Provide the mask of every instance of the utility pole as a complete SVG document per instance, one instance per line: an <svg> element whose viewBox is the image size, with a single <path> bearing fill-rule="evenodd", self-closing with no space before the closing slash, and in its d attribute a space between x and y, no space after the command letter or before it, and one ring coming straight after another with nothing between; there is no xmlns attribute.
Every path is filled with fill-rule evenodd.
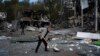
<svg viewBox="0 0 100 56"><path fill-rule="evenodd" d="M74 1L74 14L76 20L76 1Z"/></svg>
<svg viewBox="0 0 100 56"><path fill-rule="evenodd" d="M76 0L74 0L73 3L74 7L73 5L74 11L74 24L76 19L77 19L76 10ZM75 25L76 25L76 24L75 23Z"/></svg>
<svg viewBox="0 0 100 56"><path fill-rule="evenodd" d="M83 20L83 9L81 9L81 26L82 28L84 23Z"/></svg>
<svg viewBox="0 0 100 56"><path fill-rule="evenodd" d="M95 0L95 31L99 30L98 29L98 0Z"/></svg>
<svg viewBox="0 0 100 56"><path fill-rule="evenodd" d="M61 18L62 20L63 12L63 0L61 0L61 7L60 14L61 12L60 16L61 14Z"/></svg>
<svg viewBox="0 0 100 56"><path fill-rule="evenodd" d="M83 6L84 8L83 4L84 6L83 0L80 0L81 4L81 26L82 28L84 23L83 18L83 8L84 10Z"/></svg>
<svg viewBox="0 0 100 56"><path fill-rule="evenodd" d="M50 18L51 20L51 15L52 11L53 7L52 9L52 1L54 0L49 0L49 8Z"/></svg>

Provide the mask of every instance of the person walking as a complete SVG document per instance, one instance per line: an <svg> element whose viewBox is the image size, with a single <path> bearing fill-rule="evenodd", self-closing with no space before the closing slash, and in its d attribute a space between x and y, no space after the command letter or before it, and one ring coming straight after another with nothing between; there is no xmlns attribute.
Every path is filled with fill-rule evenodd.
<svg viewBox="0 0 100 56"><path fill-rule="evenodd" d="M47 34L49 33L50 29L50 24L48 25L41 25L43 26L39 28L39 34L38 38L39 38L37 47L36 48L35 52L37 53L40 46L42 42L43 42L43 43L45 47L45 51L49 51L48 50L47 46L48 44L46 40Z"/></svg>
<svg viewBox="0 0 100 56"><path fill-rule="evenodd" d="M24 32L24 30L26 26L24 21L21 21L20 23L21 31L21 35L22 35L26 34Z"/></svg>

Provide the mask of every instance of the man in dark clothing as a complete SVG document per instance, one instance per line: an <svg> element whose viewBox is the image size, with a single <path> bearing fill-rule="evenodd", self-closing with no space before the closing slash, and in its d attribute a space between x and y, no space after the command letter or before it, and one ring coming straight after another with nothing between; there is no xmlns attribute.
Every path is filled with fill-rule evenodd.
<svg viewBox="0 0 100 56"><path fill-rule="evenodd" d="M25 35L24 30L26 26L24 21L21 21L20 24L21 30L21 34L23 35L24 33Z"/></svg>
<svg viewBox="0 0 100 56"><path fill-rule="evenodd" d="M24 31L25 28L30 25L30 22L28 21L20 21L21 33L22 35L25 34Z"/></svg>

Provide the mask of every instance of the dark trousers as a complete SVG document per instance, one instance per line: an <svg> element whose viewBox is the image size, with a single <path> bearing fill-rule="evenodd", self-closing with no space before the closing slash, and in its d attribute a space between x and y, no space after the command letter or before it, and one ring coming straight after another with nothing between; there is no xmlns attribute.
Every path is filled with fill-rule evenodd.
<svg viewBox="0 0 100 56"><path fill-rule="evenodd" d="M22 36L24 33L25 35L24 30L26 27L27 26L31 25L30 24L30 22L28 21L20 21L21 32Z"/></svg>
<svg viewBox="0 0 100 56"><path fill-rule="evenodd" d="M24 32L24 28L22 28L21 31L21 35L22 35L26 34Z"/></svg>
<svg viewBox="0 0 100 56"><path fill-rule="evenodd" d="M41 40L39 36L38 44L35 51L37 53L40 46L42 42L43 42L43 43L45 46L45 51L49 51L47 49L47 43L43 37Z"/></svg>

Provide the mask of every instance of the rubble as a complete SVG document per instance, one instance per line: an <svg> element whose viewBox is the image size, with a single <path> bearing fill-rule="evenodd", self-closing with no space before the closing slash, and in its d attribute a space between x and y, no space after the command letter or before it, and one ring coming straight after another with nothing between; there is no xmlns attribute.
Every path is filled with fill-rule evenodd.
<svg viewBox="0 0 100 56"><path fill-rule="evenodd" d="M52 38L53 41L58 39L60 38Z"/></svg>
<svg viewBox="0 0 100 56"><path fill-rule="evenodd" d="M70 51L73 51L73 48L69 48Z"/></svg>
<svg viewBox="0 0 100 56"><path fill-rule="evenodd" d="M0 36L0 40L5 40L13 38L12 37Z"/></svg>
<svg viewBox="0 0 100 56"><path fill-rule="evenodd" d="M71 45L67 45L70 46L75 46L75 44L69 44Z"/></svg>
<svg viewBox="0 0 100 56"><path fill-rule="evenodd" d="M56 52L61 52L59 51L61 50L56 47L55 47L52 49Z"/></svg>
<svg viewBox="0 0 100 56"><path fill-rule="evenodd" d="M37 29L35 27L27 26L26 29L28 31L35 31Z"/></svg>
<svg viewBox="0 0 100 56"><path fill-rule="evenodd" d="M92 42L92 40L88 38L85 39L84 38L81 42L80 40L80 43L84 43L88 44Z"/></svg>
<svg viewBox="0 0 100 56"><path fill-rule="evenodd" d="M60 56L58 55L63 56L67 56L65 55L74 56L72 55L76 56L74 55L79 56L86 55L84 56L91 55L95 55L93 56L99 55L100 56L99 54L100 52L100 48L99 48L96 46L92 46L92 44L91 43L87 44L88 43L83 43L81 42L85 40L80 41L82 40L79 40L79 41L72 39L69 40L64 38L68 36L63 35L65 36L57 35L53 34L53 38L51 38L51 41L48 41L48 46L49 52L44 52L43 47L41 47L38 54L37 55L34 51L36 47L38 38L37 37L36 35L35 37L35 33L33 36L33 32L35 31L30 32L28 31L24 31L28 33L25 35L19 35L19 37L16 36L11 38L11 41L15 41L15 43L10 42L10 44L11 44L9 48L11 49L9 49L11 54L9 55L15 56L13 55L24 56L22 55L30 56L34 56L32 55L37 56L41 55L44 56L48 56L46 55L53 56L57 55ZM91 39L87 39L84 41L89 41L89 43ZM4 38L6 38L5 34L3 37ZM42 44L41 46L43 46Z"/></svg>

